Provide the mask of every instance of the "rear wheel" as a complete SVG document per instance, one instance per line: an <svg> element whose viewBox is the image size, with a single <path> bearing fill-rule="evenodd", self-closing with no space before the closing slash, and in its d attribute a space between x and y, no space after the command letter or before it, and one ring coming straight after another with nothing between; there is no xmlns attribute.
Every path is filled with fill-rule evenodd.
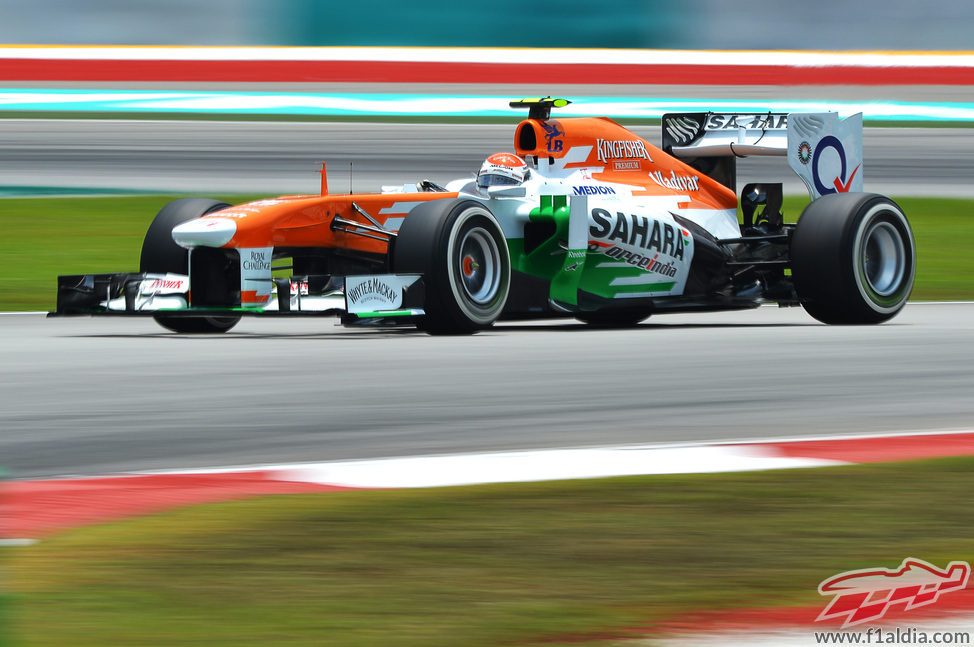
<svg viewBox="0 0 974 647"><path fill-rule="evenodd" d="M470 333L490 326L502 313L509 292L511 269L506 240L498 223L489 210L478 202L467 200L443 200L427 202L413 209L398 232L393 253L393 268L396 273L422 273L426 292L425 315L421 327L432 333Z"/></svg>
<svg viewBox="0 0 974 647"><path fill-rule="evenodd" d="M883 322L895 316L905 305L913 287L916 257L914 238L906 216L895 202L881 195L861 193L835 193L818 198L807 207L799 220L791 241L792 276L799 299L807 312L820 321L831 324L869 324Z"/></svg>
<svg viewBox="0 0 974 647"><path fill-rule="evenodd" d="M208 213L228 207L227 203L209 199L195 198L187 198L173 201L165 206L157 215L147 231L142 248L139 272L188 274L188 251L176 244L172 238L172 229L181 223L198 218ZM240 315L222 316L186 316L157 314L153 317L160 325L175 332L184 333L220 333L228 331L240 321Z"/></svg>

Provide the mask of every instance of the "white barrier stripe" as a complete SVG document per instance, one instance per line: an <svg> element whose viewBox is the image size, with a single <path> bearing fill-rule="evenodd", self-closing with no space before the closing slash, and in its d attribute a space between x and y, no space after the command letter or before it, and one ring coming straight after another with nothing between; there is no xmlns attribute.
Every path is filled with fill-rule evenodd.
<svg viewBox="0 0 974 647"><path fill-rule="evenodd" d="M711 473L847 465L850 461L782 455L780 445L810 443L839 445L849 441L873 440L879 442L886 439L938 436L964 436L974 434L974 429L944 429L823 436L715 440L703 443L677 442L648 444L525 450L497 452L373 458L301 463L281 463L139 471L110 475L69 475L24 481L90 480L150 476L249 474L253 477L365 488L426 487L472 483L521 482L630 475Z"/></svg>
<svg viewBox="0 0 974 647"><path fill-rule="evenodd" d="M25 547L33 545L37 543L38 539L22 538L9 538L11 539L0 538L0 548L7 547Z"/></svg>
<svg viewBox="0 0 974 647"><path fill-rule="evenodd" d="M301 114L335 116L419 116L510 117L518 114L508 106L511 97L390 94L348 94L256 92L142 91L107 90L40 90L0 89L0 109L11 111L98 111L103 112L222 113ZM564 116L608 116L618 118L658 118L666 112L697 111L756 112L808 112L835 111L845 116L862 112L866 120L909 121L974 121L974 103L870 101L746 100L665 98L649 99L598 97L575 97L574 102L559 113Z"/></svg>
<svg viewBox="0 0 974 647"><path fill-rule="evenodd" d="M546 481L645 475L715 473L833 466L847 464L841 461L779 456L776 451L759 447L704 446L683 448L542 450L531 452L492 453L433 457L412 457L354 461L338 461L297 468L293 467L270 473L272 479L369 489L442 487L498 483Z"/></svg>
<svg viewBox="0 0 974 647"><path fill-rule="evenodd" d="M531 64L671 65L738 66L770 67L775 66L820 67L974 67L974 52L825 52L803 51L734 51L591 49L445 48L293 47L165 47L8 45L0 47L0 58L17 59L78 60L261 61L409 62Z"/></svg>

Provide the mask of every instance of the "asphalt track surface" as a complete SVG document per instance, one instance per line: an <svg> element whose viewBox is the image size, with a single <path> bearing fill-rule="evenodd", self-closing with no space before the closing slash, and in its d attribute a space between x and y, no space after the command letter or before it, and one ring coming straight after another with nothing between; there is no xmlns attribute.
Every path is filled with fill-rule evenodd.
<svg viewBox="0 0 974 647"><path fill-rule="evenodd" d="M439 183L474 174L488 153L512 149L514 125L355 123L93 120L8 120L0 120L0 193L53 189L135 190L211 194L233 192L277 194L318 192L321 161L327 162L330 192L377 191L384 184L400 184L429 178ZM864 175L866 189L896 197L905 195L974 197L974 128L866 128L864 138ZM751 181L783 181L786 193L803 194L805 189L781 157L744 159L738 163L739 184ZM660 142L659 126L633 126L633 130L651 142Z"/></svg>
<svg viewBox="0 0 974 647"><path fill-rule="evenodd" d="M413 331L346 330L329 319L245 319L232 333L218 337L172 335L145 319L45 319L39 314L0 314L0 466L20 478L162 469L530 448L762 438L971 428L974 417L974 305L911 305L891 323L875 327L825 327L796 309L656 317L628 331L592 330L570 321L504 325L472 337L433 338ZM0 120L0 186L193 192L317 192L319 161L328 161L331 192L374 190L380 185L428 178L442 182L474 171L488 152L511 148L512 126L369 124ZM866 129L866 189L897 195L972 195L974 129ZM740 179L768 179L784 179L795 193L803 189L778 159L743 160ZM659 141L659 127L635 128L651 141Z"/></svg>
<svg viewBox="0 0 974 647"><path fill-rule="evenodd" d="M332 319L245 319L229 335L172 335L143 318L46 318L40 314L0 314L0 430L0 457L14 478L143 470L552 447L684 442L970 428L974 415L974 304L910 304L895 320L876 327L829 327L816 323L800 309L767 307L745 312L657 316L630 330L595 330L569 320L503 324L472 337L432 337L415 331L344 329Z"/></svg>

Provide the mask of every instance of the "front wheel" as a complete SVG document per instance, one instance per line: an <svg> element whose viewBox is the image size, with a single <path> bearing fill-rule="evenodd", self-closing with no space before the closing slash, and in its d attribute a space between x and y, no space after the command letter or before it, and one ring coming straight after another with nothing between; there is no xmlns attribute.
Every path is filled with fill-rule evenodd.
<svg viewBox="0 0 974 647"><path fill-rule="evenodd" d="M229 206L229 204L210 199L196 198L174 200L168 204L157 214L146 233L141 253L140 264L140 272L188 274L188 251L176 244L172 238L172 231L175 226ZM240 315L216 316L189 316L156 314L153 318L162 326L177 333L220 333L228 331L240 321Z"/></svg>
<svg viewBox="0 0 974 647"><path fill-rule="evenodd" d="M807 206L799 220L791 240L792 275L799 299L806 311L820 321L830 324L873 324L889 320L902 309L911 293L915 275L916 253L912 231L905 215L897 204L884 196L865 193L838 193L822 196Z"/></svg>
<svg viewBox="0 0 974 647"><path fill-rule="evenodd" d="M490 326L502 314L510 288L511 266L506 240L498 223L489 210L478 202L469 200L436 200L417 206L404 221L396 239L393 254L393 268L396 273L422 273L426 291L425 314L421 327L432 333L470 333Z"/></svg>

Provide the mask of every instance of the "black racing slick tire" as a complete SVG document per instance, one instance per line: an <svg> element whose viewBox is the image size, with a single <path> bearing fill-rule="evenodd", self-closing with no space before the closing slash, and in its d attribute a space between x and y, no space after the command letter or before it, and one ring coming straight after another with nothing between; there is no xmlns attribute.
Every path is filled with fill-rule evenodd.
<svg viewBox="0 0 974 647"><path fill-rule="evenodd" d="M502 313L509 293L511 274L509 251L501 227L488 209L477 201L452 199L427 202L414 208L403 222L394 245L392 264L395 273L422 273L425 289L424 316L419 326L433 334L467 334L491 326Z"/></svg>
<svg viewBox="0 0 974 647"><path fill-rule="evenodd" d="M807 206L798 222L790 243L792 276L800 302L807 312L816 319L826 324L874 324L889 320L904 307L912 291L916 264L916 248L910 225L901 208L889 198L871 193L836 193L820 197Z"/></svg>
<svg viewBox="0 0 974 647"><path fill-rule="evenodd" d="M202 198L187 198L173 201L166 205L156 216L147 231L141 252L140 272L188 274L188 251L176 244L172 238L172 231L174 227L184 222L198 218L208 213L228 207L228 203ZM223 333L230 329L240 321L240 315L222 316L188 316L159 314L154 316L155 321L165 328L178 333Z"/></svg>

